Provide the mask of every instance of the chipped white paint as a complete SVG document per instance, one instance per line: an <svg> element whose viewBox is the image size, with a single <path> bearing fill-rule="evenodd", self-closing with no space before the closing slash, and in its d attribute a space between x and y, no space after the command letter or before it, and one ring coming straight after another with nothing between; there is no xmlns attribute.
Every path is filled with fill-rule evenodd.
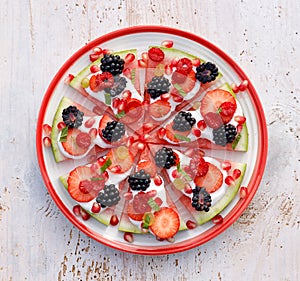
<svg viewBox="0 0 300 281"><path fill-rule="evenodd" d="M190 280L300 280L300 185L299 181L300 171L300 103L299 65L300 51L300 2L292 0L263 1L255 0L174 1L154 0L150 1L130 0L125 1L67 0L38 1L2 0L0 12L0 90L1 118L2 130L0 148L1 152L0 169L0 280ZM35 130L38 112L45 89L55 73L67 58L88 41L112 30L138 24L155 24L176 27L201 35L214 43L235 59L248 74L259 93L265 109L269 132L269 155L266 171L258 192L249 207L237 222L217 238L198 248L174 255L151 257L138 256L115 251L92 240L74 228L60 212L48 194L40 175L35 152Z"/></svg>

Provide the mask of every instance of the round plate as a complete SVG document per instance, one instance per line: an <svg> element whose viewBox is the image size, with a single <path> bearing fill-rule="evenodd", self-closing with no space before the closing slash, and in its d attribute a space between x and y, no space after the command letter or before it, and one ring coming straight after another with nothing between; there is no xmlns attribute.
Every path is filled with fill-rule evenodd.
<svg viewBox="0 0 300 281"><path fill-rule="evenodd" d="M212 44L196 35L168 27L148 26L140 26L122 29L102 36L89 43L79 50L70 58L66 62L57 73L51 82L47 90L42 103L38 120L36 140L38 160L43 178L51 196L65 216L78 228L93 239L113 248L124 251L139 254L152 255L169 254L187 250L200 245L217 236L226 229L241 215L252 199L260 183L265 166L267 154L267 130L263 110L257 94L250 81L241 69L228 55ZM248 87L239 101L247 118L247 125L249 134L248 151L234 155L238 161L247 163L247 168L243 179L242 186L246 186L248 191L246 198L241 199L237 195L222 213L223 223L214 225L211 221L192 230L178 232L174 243L157 241L153 235L136 235L134 243L129 243L124 240L123 233L112 227L109 228L93 219L85 221L75 216L72 211L74 202L57 178L74 168L74 162L61 163L57 164L54 159L51 149L43 145L43 124L51 124L59 102L62 96L73 96L77 95L76 91L64 83L64 79L71 73L77 73L89 63L89 55L95 47L100 46L104 48L115 50L122 50L136 48L141 52L146 51L150 45L158 45L165 40L173 40L175 49L179 49L198 56L205 60L214 62L223 74L222 81L239 85L241 81L248 80Z"/></svg>

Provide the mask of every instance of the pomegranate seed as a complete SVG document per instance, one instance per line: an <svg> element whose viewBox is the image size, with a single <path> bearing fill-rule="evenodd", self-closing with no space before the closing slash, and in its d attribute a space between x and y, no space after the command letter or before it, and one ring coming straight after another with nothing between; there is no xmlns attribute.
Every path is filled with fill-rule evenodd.
<svg viewBox="0 0 300 281"><path fill-rule="evenodd" d="M86 221L87 220L90 218L90 214L86 212L83 208L80 208L80 214L82 218L82 219Z"/></svg>
<svg viewBox="0 0 300 281"><path fill-rule="evenodd" d="M90 54L89 57L90 61L93 62L97 60L100 56L101 55L97 54L93 53L94 54Z"/></svg>
<svg viewBox="0 0 300 281"><path fill-rule="evenodd" d="M192 132L196 137L200 137L201 135L201 131L198 129L193 128L192 131Z"/></svg>
<svg viewBox="0 0 300 281"><path fill-rule="evenodd" d="M120 103L120 99L118 98L114 98L112 102L112 106L115 108L119 108L118 107Z"/></svg>
<svg viewBox="0 0 300 281"><path fill-rule="evenodd" d="M235 184L235 182L232 176L227 176L225 179L225 183L230 186Z"/></svg>
<svg viewBox="0 0 300 281"><path fill-rule="evenodd" d="M176 178L180 176L180 175L177 170L178 169L174 169L171 174L173 178Z"/></svg>
<svg viewBox="0 0 300 281"><path fill-rule="evenodd" d="M100 71L100 67L97 65L93 65L90 67L90 71L93 73L97 73L96 72Z"/></svg>
<svg viewBox="0 0 300 281"><path fill-rule="evenodd" d="M169 100L171 96L170 93L167 93L163 94L160 96L161 100L168 101Z"/></svg>
<svg viewBox="0 0 300 281"><path fill-rule="evenodd" d="M100 157L98 160L99 165L102 166L105 164L106 160L104 157Z"/></svg>
<svg viewBox="0 0 300 281"><path fill-rule="evenodd" d="M96 128L92 128L89 130L89 134L92 139L94 139L98 136L97 135L98 132Z"/></svg>
<svg viewBox="0 0 300 281"><path fill-rule="evenodd" d="M197 223L193 221L189 220L186 222L187 229L188 228L189 229L193 229L197 227Z"/></svg>
<svg viewBox="0 0 300 281"><path fill-rule="evenodd" d="M233 178L234 180L238 179L241 175L241 170L237 169L234 169L233 172Z"/></svg>
<svg viewBox="0 0 300 281"><path fill-rule="evenodd" d="M109 177L109 175L107 171L104 171L102 174L105 179L107 180Z"/></svg>
<svg viewBox="0 0 300 281"><path fill-rule="evenodd" d="M103 54L111 54L112 52L112 50L108 49L103 49Z"/></svg>
<svg viewBox="0 0 300 281"><path fill-rule="evenodd" d="M130 69L129 68L125 68L123 71L123 73L127 78L131 80L132 78L132 74Z"/></svg>
<svg viewBox="0 0 300 281"><path fill-rule="evenodd" d="M162 184L162 180L160 176L158 175L157 174L154 178L154 183L156 186L160 186Z"/></svg>
<svg viewBox="0 0 300 281"><path fill-rule="evenodd" d="M167 241L171 243L174 243L175 242L175 238L173 237L169 237L171 238L167 238Z"/></svg>
<svg viewBox="0 0 300 281"><path fill-rule="evenodd" d="M219 214L217 215L213 218L212 217L212 222L215 224L221 224L223 221L223 217Z"/></svg>
<svg viewBox="0 0 300 281"><path fill-rule="evenodd" d="M149 58L148 53L149 52L143 52L141 55L143 61L147 62Z"/></svg>
<svg viewBox="0 0 300 281"><path fill-rule="evenodd" d="M146 123L143 125L143 129L147 131L151 131L149 130L153 129L154 125L151 123Z"/></svg>
<svg viewBox="0 0 300 281"><path fill-rule="evenodd" d="M166 133L166 129L164 128L160 128L158 132L158 137L161 139L163 139Z"/></svg>
<svg viewBox="0 0 300 281"><path fill-rule="evenodd" d="M128 147L132 145L134 141L134 137L132 136L130 136L127 140L127 145Z"/></svg>
<svg viewBox="0 0 300 281"><path fill-rule="evenodd" d="M138 66L142 68L146 68L147 66L147 62L141 59L139 59L138 62Z"/></svg>
<svg viewBox="0 0 300 281"><path fill-rule="evenodd" d="M238 90L241 91L245 91L247 89L248 85L248 80L244 80L238 87Z"/></svg>
<svg viewBox="0 0 300 281"><path fill-rule="evenodd" d="M171 62L170 66L172 67L176 67L177 63L178 63L179 59L177 56L176 58L174 58Z"/></svg>
<svg viewBox="0 0 300 281"><path fill-rule="evenodd" d="M137 146L138 150L142 150L140 151L144 150L145 146L145 144L141 142L139 142Z"/></svg>
<svg viewBox="0 0 300 281"><path fill-rule="evenodd" d="M62 121L58 123L57 126L58 129L61 130L66 127L66 124Z"/></svg>
<svg viewBox="0 0 300 281"><path fill-rule="evenodd" d="M186 183L186 184L184 188L184 192L187 194L191 194L192 192L192 188L190 184Z"/></svg>
<svg viewBox="0 0 300 281"><path fill-rule="evenodd" d="M95 202L94 202L92 206L91 211L94 213L99 213L101 209L101 205L99 203Z"/></svg>
<svg viewBox="0 0 300 281"><path fill-rule="evenodd" d="M110 225L115 226L119 223L119 220L117 215L113 215L110 220Z"/></svg>
<svg viewBox="0 0 300 281"><path fill-rule="evenodd" d="M200 59L196 58L192 59L192 65L196 67L198 67L201 63Z"/></svg>
<svg viewBox="0 0 300 281"><path fill-rule="evenodd" d="M205 130L207 125L206 124L204 120L201 120L197 122L197 127L202 131L204 131Z"/></svg>
<svg viewBox="0 0 300 281"><path fill-rule="evenodd" d="M124 195L124 199L128 201L132 199L133 197L133 196L132 192L126 192Z"/></svg>
<svg viewBox="0 0 300 281"><path fill-rule="evenodd" d="M222 164L222 169L226 171L229 171L231 168L231 163L228 161L224 161Z"/></svg>
<svg viewBox="0 0 300 281"><path fill-rule="evenodd" d="M69 83L70 85L70 83L73 79L75 76L72 74L68 74L68 76L64 79L64 83L68 85Z"/></svg>
<svg viewBox="0 0 300 281"><path fill-rule="evenodd" d="M155 197L157 195L157 191L154 189L152 190L147 192L147 195L150 197Z"/></svg>
<svg viewBox="0 0 300 281"><path fill-rule="evenodd" d="M232 90L234 93L238 93L239 91L238 86L234 83L232 84L231 85Z"/></svg>
<svg viewBox="0 0 300 281"><path fill-rule="evenodd" d="M125 59L125 63L130 63L134 61L135 59L135 55L133 53L129 53L125 56L124 61Z"/></svg>
<svg viewBox="0 0 300 281"><path fill-rule="evenodd" d="M131 91L127 90L125 91L124 91L122 95L125 100L129 100L130 99L132 95Z"/></svg>
<svg viewBox="0 0 300 281"><path fill-rule="evenodd" d="M84 124L86 128L90 128L94 125L95 121L95 119L93 118L88 119L87 122L86 120Z"/></svg>
<svg viewBox="0 0 300 281"><path fill-rule="evenodd" d="M154 200L158 206L161 206L163 203L162 199L160 197L156 197Z"/></svg>
<svg viewBox="0 0 300 281"><path fill-rule="evenodd" d="M125 232L123 238L124 236L124 240L130 243L132 243L134 240L133 234L128 232Z"/></svg>
<svg viewBox="0 0 300 281"><path fill-rule="evenodd" d="M234 122L235 120L238 124L243 125L246 121L246 117L242 116L235 116L234 118Z"/></svg>
<svg viewBox="0 0 300 281"><path fill-rule="evenodd" d="M242 131L243 127L243 125L239 125L241 124L237 125L236 130L237 128L237 134L238 134Z"/></svg>
<svg viewBox="0 0 300 281"><path fill-rule="evenodd" d="M126 106L126 102L127 104L126 100L122 99L122 101L121 99L118 107L118 109L120 112L125 110Z"/></svg>
<svg viewBox="0 0 300 281"><path fill-rule="evenodd" d="M247 187L242 186L240 189L240 198L243 199L247 197L248 193Z"/></svg>
<svg viewBox="0 0 300 281"><path fill-rule="evenodd" d="M43 127L42 125L44 133L48 136L51 134L52 128L51 126L47 124L43 124Z"/></svg>
<svg viewBox="0 0 300 281"><path fill-rule="evenodd" d="M172 67L170 65L166 65L165 68L165 74L167 75L171 75L172 73Z"/></svg>
<svg viewBox="0 0 300 281"><path fill-rule="evenodd" d="M51 145L51 140L48 136L43 138L43 143L45 147L50 147Z"/></svg>
<svg viewBox="0 0 300 281"><path fill-rule="evenodd" d="M73 206L73 212L76 216L80 216L80 212L81 208L80 205L77 205Z"/></svg>
<svg viewBox="0 0 300 281"><path fill-rule="evenodd" d="M100 55L102 54L102 49L99 47L95 47L93 50L94 53Z"/></svg>
<svg viewBox="0 0 300 281"><path fill-rule="evenodd" d="M174 43L172 40L165 40L161 42L161 46L165 47L166 48L172 48Z"/></svg>
<svg viewBox="0 0 300 281"><path fill-rule="evenodd" d="M110 169L112 171L110 172L116 173L120 173L121 172L121 168L120 165L117 165L115 166Z"/></svg>
<svg viewBox="0 0 300 281"><path fill-rule="evenodd" d="M183 101L183 96L181 96L180 94L176 96L173 96L173 101L179 103Z"/></svg>

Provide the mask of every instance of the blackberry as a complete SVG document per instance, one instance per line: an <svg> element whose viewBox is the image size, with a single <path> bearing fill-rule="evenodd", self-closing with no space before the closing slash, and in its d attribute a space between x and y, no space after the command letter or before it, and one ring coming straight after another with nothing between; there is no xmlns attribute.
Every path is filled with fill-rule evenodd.
<svg viewBox="0 0 300 281"><path fill-rule="evenodd" d="M168 169L175 165L177 160L177 156L176 155L171 148L168 148L164 147L162 148L156 152L155 157L156 166L161 167Z"/></svg>
<svg viewBox="0 0 300 281"><path fill-rule="evenodd" d="M114 76L114 82L113 86L109 88L108 88L103 89L112 96L110 97L114 97L122 93L123 91L126 87L127 82L125 78L118 75L116 76Z"/></svg>
<svg viewBox="0 0 300 281"><path fill-rule="evenodd" d="M102 135L106 140L110 142L114 142L120 140L125 134L125 127L123 123L115 121L110 121L112 122L108 122L105 128L106 129L102 129Z"/></svg>
<svg viewBox="0 0 300 281"><path fill-rule="evenodd" d="M143 191L145 191L150 185L151 180L150 179L150 175L145 172L145 170L141 169L141 170L134 174L129 176L128 181L130 186L132 190Z"/></svg>
<svg viewBox="0 0 300 281"><path fill-rule="evenodd" d="M203 211L208 212L212 202L211 195L207 192L205 188L203 187L196 186L192 191L193 193L192 202L192 206L198 211Z"/></svg>
<svg viewBox="0 0 300 281"><path fill-rule="evenodd" d="M81 125L83 121L83 117L84 113L78 110L76 106L70 106L64 109L63 108L62 116L63 120L66 125L67 126L71 128L77 128Z"/></svg>
<svg viewBox="0 0 300 281"><path fill-rule="evenodd" d="M236 127L231 124L226 124L217 129L213 129L213 141L217 144L222 146L226 146L227 143L232 143L234 140L237 134L237 132Z"/></svg>
<svg viewBox="0 0 300 281"><path fill-rule="evenodd" d="M147 91L150 95L152 99L155 99L161 96L162 94L167 93L168 93L170 88L171 84L168 79L162 76L156 76L152 78L152 79L147 85Z"/></svg>
<svg viewBox="0 0 300 281"><path fill-rule="evenodd" d="M105 54L103 58L101 59L101 63L100 67L103 73L104 72L109 72L113 75L115 76L116 75L121 74L124 68L124 60L118 55L109 54Z"/></svg>
<svg viewBox="0 0 300 281"><path fill-rule="evenodd" d="M115 186L114 184L109 184L111 185L105 185L103 190L99 192L98 197L97 195L96 202L98 202L103 207L109 207L118 204L118 203L120 200L120 196L119 191Z"/></svg>
<svg viewBox="0 0 300 281"><path fill-rule="evenodd" d="M196 119L191 116L193 115L189 112L180 111L175 117L173 122L174 122L173 126L171 127L175 130L180 131L182 132L191 130L192 126L196 123Z"/></svg>
<svg viewBox="0 0 300 281"><path fill-rule="evenodd" d="M210 62L207 62L200 65L196 68L196 79L202 83L204 84L212 81L215 80L218 75L218 69L215 64L214 64Z"/></svg>

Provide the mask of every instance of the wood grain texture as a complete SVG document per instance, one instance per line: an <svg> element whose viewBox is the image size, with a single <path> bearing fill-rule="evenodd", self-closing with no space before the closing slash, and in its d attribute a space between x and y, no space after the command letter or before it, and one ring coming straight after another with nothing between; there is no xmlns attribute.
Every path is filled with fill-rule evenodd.
<svg viewBox="0 0 300 281"><path fill-rule="evenodd" d="M74 1L58 0L46 1L2 0L0 12L0 90L1 122L4 126L0 144L1 155L0 166L0 280L176 280L278 280L291 281L300 280L300 142L300 104L300 66L300 2L291 0L239 1L214 0L210 1L182 0L170 1L157 0L99 1ZM172 26L198 34L219 46L243 68L251 79L259 94L265 110L269 133L269 153L266 171L256 196L245 212L234 225L215 239L190 251L173 255L150 257L127 254L106 247L92 240L72 226L60 212L48 193L40 174L35 151L35 130L39 108L45 91L54 74L69 56L86 43L100 35L122 27L149 24Z"/></svg>

